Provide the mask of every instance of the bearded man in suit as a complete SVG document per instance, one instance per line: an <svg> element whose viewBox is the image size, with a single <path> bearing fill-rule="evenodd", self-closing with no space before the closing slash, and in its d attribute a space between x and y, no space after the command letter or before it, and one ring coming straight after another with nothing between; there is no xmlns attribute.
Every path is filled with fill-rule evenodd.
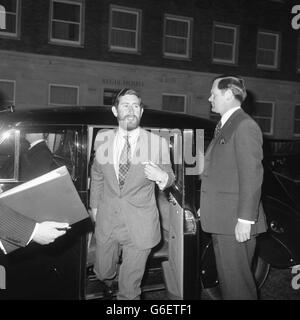
<svg viewBox="0 0 300 320"><path fill-rule="evenodd" d="M212 106L212 111L221 114L221 119L216 128L214 137L207 149L202 177L200 211L202 230L212 234L212 238L220 288L223 299L231 300L238 299L248 300L257 298L256 284L251 271L251 266L256 244L256 235L266 231L265 215L260 201L263 176L262 158L263 158L261 130L254 120L241 109L241 105L246 97L246 91L243 80L235 76L222 76L214 79L209 100Z"/></svg>
<svg viewBox="0 0 300 320"><path fill-rule="evenodd" d="M95 158L91 171L91 186L90 205L96 221L95 231L96 243L96 259L94 271L100 280L105 281L111 279L116 275L120 249L122 249L122 262L120 266L118 284L119 289L117 299L140 299L140 286L148 256L152 248L158 244L161 238L159 214L156 204L155 193L155 183L162 190L174 183L174 175L171 167L168 143L161 137L142 129L139 125L143 112L143 107L140 96L133 90L123 89L118 94L112 108L113 115L117 118L119 126L116 130L99 131L95 140Z"/></svg>

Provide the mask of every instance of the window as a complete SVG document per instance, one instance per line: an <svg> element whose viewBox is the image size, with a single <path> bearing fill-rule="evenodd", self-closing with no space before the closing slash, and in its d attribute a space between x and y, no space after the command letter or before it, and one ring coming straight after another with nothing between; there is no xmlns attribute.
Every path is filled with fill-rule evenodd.
<svg viewBox="0 0 300 320"><path fill-rule="evenodd" d="M297 69L299 73L300 71L300 34L298 37L297 53Z"/></svg>
<svg viewBox="0 0 300 320"><path fill-rule="evenodd" d="M294 133L295 135L299 135L300 137L300 105L296 105L295 107L294 122Z"/></svg>
<svg viewBox="0 0 300 320"><path fill-rule="evenodd" d="M103 95L103 105L106 106L112 106L114 99L116 95L120 90L121 89L116 89L104 88Z"/></svg>
<svg viewBox="0 0 300 320"><path fill-rule="evenodd" d="M52 42L64 44L73 44L78 45L82 43L82 22L83 18L82 9L82 4L79 2L53 0L51 8L50 35L50 41Z"/></svg>
<svg viewBox="0 0 300 320"><path fill-rule="evenodd" d="M280 37L279 33L276 33L259 31L258 33L257 54L257 67L266 68L270 68L274 69L278 68L279 64L279 45Z"/></svg>
<svg viewBox="0 0 300 320"><path fill-rule="evenodd" d="M166 57L191 58L191 48L192 18L187 18L169 15L165 15L164 24L164 56Z"/></svg>
<svg viewBox="0 0 300 320"><path fill-rule="evenodd" d="M0 107L5 107L11 105L15 105L15 81L11 80L0 80L0 97L1 105Z"/></svg>
<svg viewBox="0 0 300 320"><path fill-rule="evenodd" d="M184 95L167 94L163 94L162 99L162 110L176 112L182 112L182 113L186 112L186 96Z"/></svg>
<svg viewBox="0 0 300 320"><path fill-rule="evenodd" d="M75 86L68 86L64 85L50 84L49 87L49 104L52 105L66 106L71 105L78 105L79 97L79 87Z"/></svg>
<svg viewBox="0 0 300 320"><path fill-rule="evenodd" d="M74 129L62 129L44 126L42 127L36 126L31 128L19 126L17 131L16 128L0 130L0 180L26 181L50 171L61 166L66 166L73 180L76 178L78 167L78 158L77 154L78 144L78 132ZM41 148L45 151L47 150L50 152L44 152L44 163L34 163L35 160L43 161L33 156L30 158L29 150L30 144L41 139L46 143L32 146L31 151L36 153L35 147ZM78 183L75 180L75 185Z"/></svg>
<svg viewBox="0 0 300 320"><path fill-rule="evenodd" d="M5 29L0 29L0 35L2 35L10 37L17 37L19 34L20 14L20 3L19 5L20 0L1 0L0 4L5 10L6 15L5 18Z"/></svg>
<svg viewBox="0 0 300 320"><path fill-rule="evenodd" d="M256 101L253 105L252 116L256 122L257 122L261 129L263 133L268 134L273 134L273 123L274 107L274 103L270 102Z"/></svg>
<svg viewBox="0 0 300 320"><path fill-rule="evenodd" d="M228 63L233 63L231 64L237 63L238 33L238 26L233 26L215 23L213 29L213 46L212 50L213 54L213 62Z"/></svg>
<svg viewBox="0 0 300 320"><path fill-rule="evenodd" d="M110 33L109 37L110 49L114 50L118 50L131 52L136 53L140 50L140 44L141 14L142 16L141 10L134 9L116 6L111 6L110 15Z"/></svg>

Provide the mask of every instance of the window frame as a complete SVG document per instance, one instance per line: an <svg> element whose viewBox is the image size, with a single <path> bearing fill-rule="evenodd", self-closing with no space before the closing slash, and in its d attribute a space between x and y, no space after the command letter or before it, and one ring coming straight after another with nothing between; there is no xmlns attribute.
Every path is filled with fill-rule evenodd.
<svg viewBox="0 0 300 320"><path fill-rule="evenodd" d="M239 25L238 25L223 23L215 21L213 25L212 44L212 62L218 64L225 64L236 65L238 64L238 60L239 34ZM216 58L214 56L214 46L216 42L215 39L215 28L217 27L222 28L233 29L234 31L234 41L232 45L232 58L231 60Z"/></svg>
<svg viewBox="0 0 300 320"><path fill-rule="evenodd" d="M261 103L272 104L272 117L270 118L258 116L260 117L258 117L254 115L251 115L252 117L257 123L259 125L259 123L255 120L258 118L266 119L270 119L271 121L270 132L267 132L263 131L261 127L259 126L261 130L264 135L271 136L274 134L274 120L275 102L273 101L261 100L257 100L253 102L256 103Z"/></svg>
<svg viewBox="0 0 300 320"><path fill-rule="evenodd" d="M109 19L108 40L109 38L108 46L110 51L128 53L135 54L139 54L141 50L141 41L142 19L142 10L140 9L122 6L115 5L111 4L109 10ZM137 23L135 31L135 46L134 48L124 47L116 45L112 45L112 35L113 26L112 28L113 18L113 11L126 12L124 13L135 14L137 17ZM124 29L119 29L122 30L126 30Z"/></svg>
<svg viewBox="0 0 300 320"><path fill-rule="evenodd" d="M48 105L51 106L79 106L79 94L80 86L64 84L54 83L49 83L48 88ZM67 104L51 103L50 99L51 97L51 87L58 87L71 88L75 88L77 89L77 93L76 100L77 100L76 105L72 104Z"/></svg>
<svg viewBox="0 0 300 320"><path fill-rule="evenodd" d="M0 29L0 38L9 38L18 40L20 39L21 21L21 0L16 0L16 13L10 12L6 10L5 11L7 16L8 13L11 14L15 14L16 18L16 26L15 24L16 31L15 33L9 32L4 31L4 29ZM6 24L7 22L7 17L6 18Z"/></svg>
<svg viewBox="0 0 300 320"><path fill-rule="evenodd" d="M52 44L60 45L73 46L82 46L84 39L84 2L79 1L65 0L51 0L50 6L49 19L49 43ZM78 5L80 8L80 21L79 23L71 22L55 19L53 19L53 14L54 12L53 8L54 2L59 3L61 3L73 5ZM75 24L79 25L79 37L78 41L69 40L53 38L52 34L53 28L53 23L54 21L59 22L61 22L69 24Z"/></svg>
<svg viewBox="0 0 300 320"><path fill-rule="evenodd" d="M257 41L256 60L256 67L259 69L278 70L281 68L279 68L280 64L280 55L281 49L280 51L281 43L281 34L280 32L265 30L258 30L257 35ZM270 49L260 48L258 47L259 43L259 36L260 34L276 36L276 48L274 51ZM273 65L267 65L259 63L258 62L258 56L259 50L270 51L274 52L275 50L275 60Z"/></svg>
<svg viewBox="0 0 300 320"><path fill-rule="evenodd" d="M16 96L16 80L4 79L0 79L0 83L1 82L13 83L13 98L12 105L15 106Z"/></svg>
<svg viewBox="0 0 300 320"><path fill-rule="evenodd" d="M193 18L191 17L187 17L169 14L166 13L164 16L163 33L163 55L165 58L186 59L191 59L192 55L192 44L193 24ZM183 39L182 37L166 35L166 27L168 18L170 20L184 22L188 23L188 33L186 40L186 53L182 54L166 52L166 48L165 41L167 36L171 38L178 38Z"/></svg>
<svg viewBox="0 0 300 320"><path fill-rule="evenodd" d="M167 93L166 92L162 93L162 102L161 107L162 105L161 109L162 111L175 113L182 114L186 114L187 112L187 95L185 94L168 93ZM169 96L184 97L184 111L180 111L170 110L163 109L163 96Z"/></svg>
<svg viewBox="0 0 300 320"><path fill-rule="evenodd" d="M294 110L294 115L293 130L293 135L296 137L300 137L300 132L298 133L295 132L295 123L297 120L300 124L300 117L298 118L296 118L296 109L298 106L300 112L300 103L299 103L295 105Z"/></svg>

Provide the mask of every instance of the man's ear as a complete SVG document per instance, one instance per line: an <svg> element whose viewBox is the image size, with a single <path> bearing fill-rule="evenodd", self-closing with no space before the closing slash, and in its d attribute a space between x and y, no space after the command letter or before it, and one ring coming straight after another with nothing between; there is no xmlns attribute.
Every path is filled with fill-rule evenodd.
<svg viewBox="0 0 300 320"><path fill-rule="evenodd" d="M232 91L233 90L227 89L224 94L226 100L229 100L234 99L234 95Z"/></svg>
<svg viewBox="0 0 300 320"><path fill-rule="evenodd" d="M118 115L117 108L114 106L112 106L112 112L116 118Z"/></svg>

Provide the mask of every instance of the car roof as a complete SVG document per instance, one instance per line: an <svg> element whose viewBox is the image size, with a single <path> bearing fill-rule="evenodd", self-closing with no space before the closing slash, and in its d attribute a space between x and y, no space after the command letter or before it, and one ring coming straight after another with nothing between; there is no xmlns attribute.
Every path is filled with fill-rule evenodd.
<svg viewBox="0 0 300 320"><path fill-rule="evenodd" d="M115 118L112 113L111 108L98 106L78 106L74 107L64 107L44 109L36 109L2 113L0 116L0 121L8 124L19 123L22 125L50 124L67 125L116 125L117 123ZM188 129L206 129L207 133L212 133L215 125L213 121L203 118L195 116L177 113L174 113L158 110L149 109L145 108L141 122L141 126L150 127Z"/></svg>

